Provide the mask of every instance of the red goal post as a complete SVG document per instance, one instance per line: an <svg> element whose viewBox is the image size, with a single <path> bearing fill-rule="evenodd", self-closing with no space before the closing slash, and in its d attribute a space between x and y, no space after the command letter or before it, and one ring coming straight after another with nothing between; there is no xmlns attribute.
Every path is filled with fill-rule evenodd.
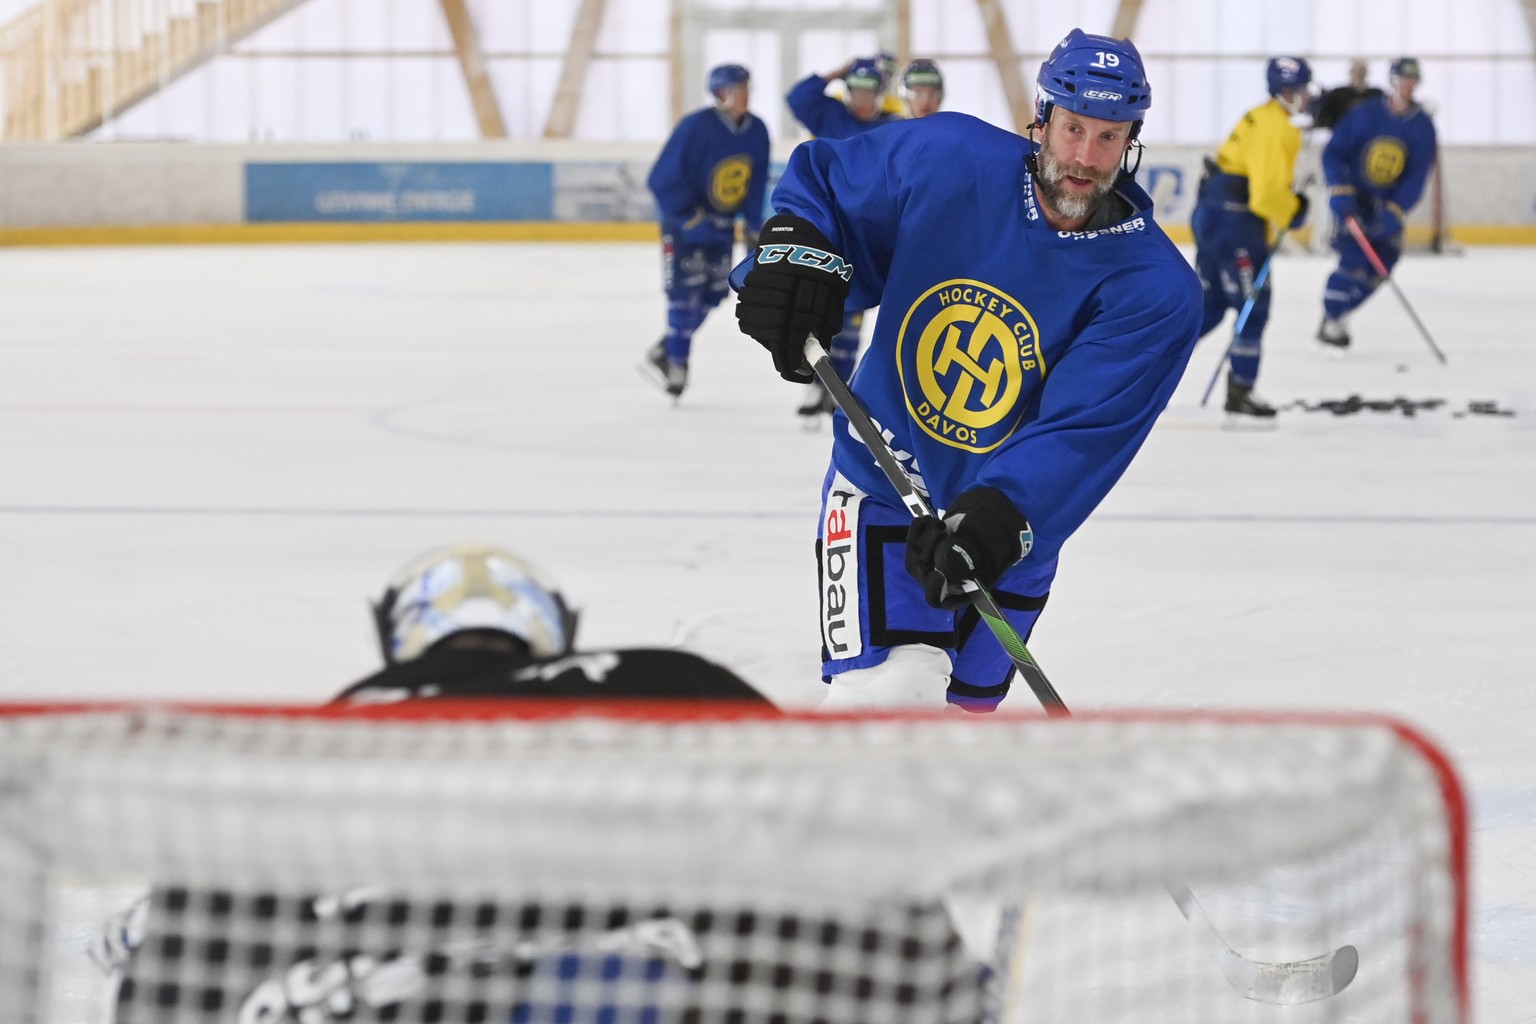
<svg viewBox="0 0 1536 1024"><path fill-rule="evenodd" d="M679 706L421 702L345 708L61 705L0 706L0 1002L20 1024L113 1020L123 1024L266 1024L325 1021L811 1022L1270 1021L1295 990L1243 990L1231 967L1306 961L1324 950L1357 949L1359 959L1326 995L1285 1009L1286 1021L1463 1022L1467 1019L1467 812L1457 776L1446 754L1405 722L1370 715L1134 712L1051 719L1013 715L834 717ZM1193 890L1202 909L1187 920L1168 893Z"/></svg>

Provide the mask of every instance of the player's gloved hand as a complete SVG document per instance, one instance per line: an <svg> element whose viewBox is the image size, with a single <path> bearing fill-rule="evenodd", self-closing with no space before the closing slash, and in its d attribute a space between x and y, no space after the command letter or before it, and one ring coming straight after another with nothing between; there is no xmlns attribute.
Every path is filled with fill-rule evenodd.
<svg viewBox="0 0 1536 1024"><path fill-rule="evenodd" d="M1310 201L1307 195L1301 192L1296 192L1295 195L1299 202L1299 207L1288 226L1288 230L1296 230L1302 227L1307 219L1310 207Z"/></svg>
<svg viewBox="0 0 1536 1024"><path fill-rule="evenodd" d="M1329 200L1329 206L1335 220L1341 228L1346 219L1356 216L1357 207L1355 195L1351 192L1331 193Z"/></svg>
<svg viewBox="0 0 1536 1024"><path fill-rule="evenodd" d="M989 587L1007 570L1027 555L1033 544L1033 532L1025 516L1003 492L993 487L974 487L958 495L942 521L933 515L916 518L907 531L906 568L924 586L925 600L935 608L956 609L968 603L963 581L972 580Z"/></svg>
<svg viewBox="0 0 1536 1024"><path fill-rule="evenodd" d="M718 241L723 234L727 239L734 227L734 220L730 215L718 213L704 208L698 208L683 221L679 235L681 241L698 244Z"/></svg>
<svg viewBox="0 0 1536 1024"><path fill-rule="evenodd" d="M825 344L841 329L844 305L850 289L852 269L820 231L805 218L779 213L764 223L754 267L744 276L735 313L742 331L770 351L775 368L784 379L804 383L814 378L804 358L807 337L813 333Z"/></svg>
<svg viewBox="0 0 1536 1024"><path fill-rule="evenodd" d="M1381 206L1371 220L1366 232L1369 237L1377 239L1393 239L1402 233L1403 225L1401 217L1390 207Z"/></svg>

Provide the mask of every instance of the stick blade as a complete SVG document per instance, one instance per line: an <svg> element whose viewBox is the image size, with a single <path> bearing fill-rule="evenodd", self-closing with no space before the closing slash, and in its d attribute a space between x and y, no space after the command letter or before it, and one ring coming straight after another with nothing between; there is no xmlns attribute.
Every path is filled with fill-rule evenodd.
<svg viewBox="0 0 1536 1024"><path fill-rule="evenodd" d="M1358 950L1353 945L1346 945L1327 953L1301 961L1270 963L1249 960L1229 950L1220 960L1223 975L1238 993L1248 999L1278 1005L1297 1005L1329 998L1343 991L1355 979L1359 964Z"/></svg>

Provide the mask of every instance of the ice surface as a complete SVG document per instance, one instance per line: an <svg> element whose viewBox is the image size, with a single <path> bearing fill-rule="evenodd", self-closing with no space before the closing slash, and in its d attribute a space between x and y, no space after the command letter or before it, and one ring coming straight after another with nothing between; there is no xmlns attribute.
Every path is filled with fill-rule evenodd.
<svg viewBox="0 0 1536 1024"><path fill-rule="evenodd" d="M437 543L481 539L506 544L544 565L581 609L586 646L682 643L731 665L787 704L819 699L812 535L829 434L803 432L793 412L800 396L719 310L697 336L690 389L676 409L634 369L663 326L657 251L647 244L483 245L4 249L0 261L7 294L0 395L0 698L160 698L318 702L377 666L366 603L401 562ZM1285 411L1271 434L1224 432L1218 405L1198 406L1226 333L1204 341L1177 396L1129 474L1065 550L1060 577L1031 647L1071 707L1351 707L1394 712L1426 727L1458 760L1473 796L1478 1021L1490 1024L1536 1021L1536 656L1536 343L1529 325L1536 250L1475 248L1458 257L1408 257L1400 284L1452 362L1439 367L1391 292L1383 290L1353 320L1357 346L1340 362L1313 352L1326 259L1299 253L1280 260L1260 392L1278 403L1348 398L1448 401L1419 415ZM1455 415L1474 401L1492 401L1513 416Z"/></svg>

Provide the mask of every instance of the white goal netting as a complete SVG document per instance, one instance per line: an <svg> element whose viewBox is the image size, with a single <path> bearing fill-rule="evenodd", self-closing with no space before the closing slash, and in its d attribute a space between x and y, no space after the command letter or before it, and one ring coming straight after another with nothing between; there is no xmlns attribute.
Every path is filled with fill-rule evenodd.
<svg viewBox="0 0 1536 1024"><path fill-rule="evenodd" d="M0 1019L24 1024L318 1024L333 1021L703 1024L979 1024L983 1022L1463 1022L1466 1003L1466 839L1460 791L1447 760L1412 730L1385 719L1246 715L830 719L557 709L499 705L348 709L6 708L0 719Z"/></svg>

